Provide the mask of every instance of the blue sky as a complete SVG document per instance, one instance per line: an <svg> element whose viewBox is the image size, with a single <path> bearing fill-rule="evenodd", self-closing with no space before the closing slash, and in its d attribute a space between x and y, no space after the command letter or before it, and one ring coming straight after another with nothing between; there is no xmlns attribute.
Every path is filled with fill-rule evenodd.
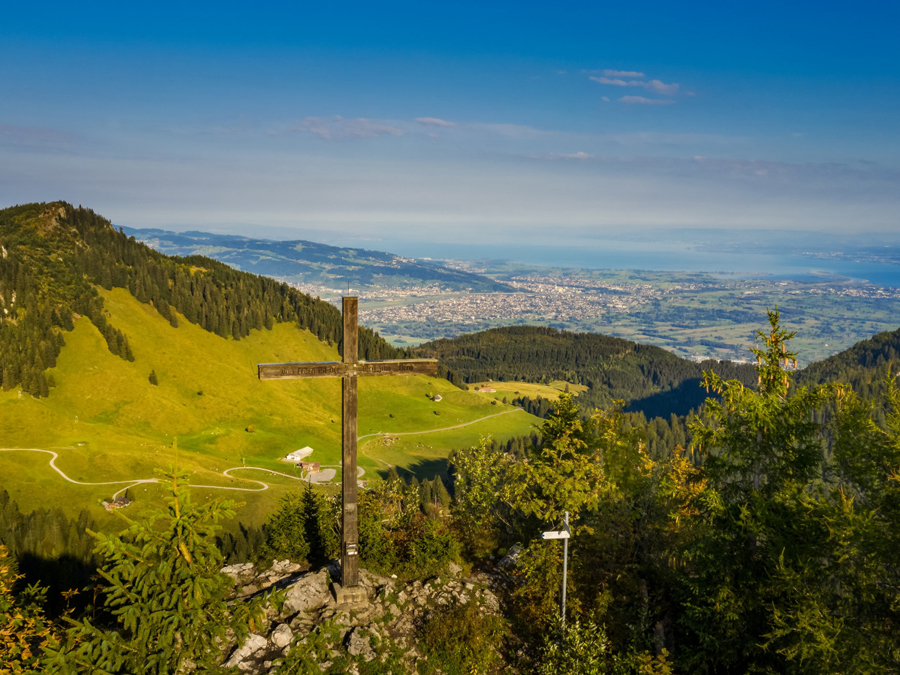
<svg viewBox="0 0 900 675"><path fill-rule="evenodd" d="M761 2L497 3L187 3L35 3L5 7L0 25L0 205L58 199L84 204L125 226L191 229L388 246L393 242L500 244L509 241L576 245L607 233L686 227L894 233L900 229L900 3Z"/></svg>

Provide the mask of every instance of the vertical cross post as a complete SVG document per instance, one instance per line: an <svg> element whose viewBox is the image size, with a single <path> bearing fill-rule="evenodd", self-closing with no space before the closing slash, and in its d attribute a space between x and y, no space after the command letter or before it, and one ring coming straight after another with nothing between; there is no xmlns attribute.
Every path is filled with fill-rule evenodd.
<svg viewBox="0 0 900 675"><path fill-rule="evenodd" d="M341 584L335 584L335 595L338 605L350 606L366 603L365 591L359 587L359 544L358 537L357 470L358 412L357 384L359 376L414 375L436 375L437 363L436 359L407 359L358 362L358 297L343 297L343 362L311 362L258 364L258 376L260 380L271 380L342 377L342 499Z"/></svg>
<svg viewBox="0 0 900 675"><path fill-rule="evenodd" d="M358 586L359 553L358 548L357 469L357 409L358 405L357 388L357 378L355 369L348 368L342 378L342 549L341 554L342 588L347 589ZM358 363L358 297L343 297L343 363L349 365Z"/></svg>

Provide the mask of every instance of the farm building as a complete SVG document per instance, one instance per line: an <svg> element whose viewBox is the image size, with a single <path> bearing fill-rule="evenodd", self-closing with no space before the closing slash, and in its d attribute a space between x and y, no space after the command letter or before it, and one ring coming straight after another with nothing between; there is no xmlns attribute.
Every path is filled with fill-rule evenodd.
<svg viewBox="0 0 900 675"><path fill-rule="evenodd" d="M311 447L307 446L291 453L285 457L285 461L294 462L300 462L312 454L314 450Z"/></svg>
<svg viewBox="0 0 900 675"><path fill-rule="evenodd" d="M122 495L118 495L112 502L103 501L102 504L107 511L111 511L122 508L126 507L131 504L131 500Z"/></svg>
<svg viewBox="0 0 900 675"><path fill-rule="evenodd" d="M318 473L321 469L320 462L301 462L299 465L302 471L310 474L314 473Z"/></svg>

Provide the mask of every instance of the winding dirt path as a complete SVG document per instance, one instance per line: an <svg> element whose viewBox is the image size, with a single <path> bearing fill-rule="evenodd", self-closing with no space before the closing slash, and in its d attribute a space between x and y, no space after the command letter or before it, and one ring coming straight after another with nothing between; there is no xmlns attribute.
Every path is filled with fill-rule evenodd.
<svg viewBox="0 0 900 675"><path fill-rule="evenodd" d="M53 455L49 461L50 467L60 475L63 479L72 484L89 486L106 485L124 485L126 486L114 494L113 498L122 492L135 485L145 483L157 483L160 481L156 478L144 479L137 479L103 482L84 482L75 480L66 475L55 463L59 456L56 452L49 450L26 448L0 448L0 452L37 452Z"/></svg>
<svg viewBox="0 0 900 675"><path fill-rule="evenodd" d="M515 409L503 411L499 413L492 414L476 420L447 427L422 431L402 432L377 432L358 437L358 440L378 436L398 436L421 435L451 430L465 427L473 425L488 419L520 411L525 412L520 407Z"/></svg>
<svg viewBox="0 0 900 675"><path fill-rule="evenodd" d="M0 452L37 452L51 455L49 462L50 467L66 481L73 484L87 486L125 485L113 494L113 499L135 485L149 483L160 483L159 479L155 478L143 479L134 479L100 482L83 482L72 479L59 468L55 463L59 456L55 451L31 448L0 448ZM237 487L212 485L190 484L191 487L208 489L251 492L263 491L269 489L269 484L259 480L232 476L230 472L250 470L260 471L299 481L305 481L305 479L262 467L247 466L231 467L221 472L224 477L256 483L259 487ZM488 419L522 410L517 408L494 414L469 422L442 428L420 431L391 433L387 432L378 432L358 437L359 440L377 436L398 436L419 435L446 431L466 427ZM363 476L365 471L362 467L358 467L358 478ZM330 467L339 467L339 465L326 465Z"/></svg>

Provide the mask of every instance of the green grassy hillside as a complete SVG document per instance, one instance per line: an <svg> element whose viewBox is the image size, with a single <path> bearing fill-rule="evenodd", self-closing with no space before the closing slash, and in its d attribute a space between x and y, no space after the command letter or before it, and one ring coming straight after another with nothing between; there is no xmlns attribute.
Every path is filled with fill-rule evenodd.
<svg viewBox="0 0 900 675"><path fill-rule="evenodd" d="M263 480L272 486L267 491L230 493L247 504L240 519L256 523L294 481L258 471L235 472L239 477L223 477L222 470L247 464L293 474L292 465L278 460L290 451L309 444L316 451L311 459L326 464L340 463L340 384L338 380L260 382L256 377L257 362L339 360L338 351L293 324L276 324L272 330L253 330L242 341L218 336L182 319L176 329L150 305L138 301L123 288L102 292L109 321L127 332L135 361L130 362L111 354L100 331L86 317L78 318L47 378L55 384L46 398L36 398L17 389L0 393L0 447L52 449L60 455L55 464L72 479L87 483L151 478L175 461L190 472L193 484L250 489L260 487L248 478ZM361 378L359 386L359 435L383 432L409 433L456 426L511 409L433 377L399 377ZM452 448L474 443L482 433L501 439L529 432L536 418L517 412L445 432L389 438L375 437L361 442L359 464L370 478L390 463L428 475L442 471L444 458ZM49 454L2 451L0 455L0 484L24 510L44 506L60 506L74 514L126 486L84 486L68 483L48 466ZM155 495L158 487L148 483L131 489L138 497ZM159 385L149 383L150 371L155 371ZM223 491L203 489L204 494L229 494ZM92 509L101 519L106 514L98 507ZM437 404L428 395L442 394ZM178 455L171 448L177 437Z"/></svg>

